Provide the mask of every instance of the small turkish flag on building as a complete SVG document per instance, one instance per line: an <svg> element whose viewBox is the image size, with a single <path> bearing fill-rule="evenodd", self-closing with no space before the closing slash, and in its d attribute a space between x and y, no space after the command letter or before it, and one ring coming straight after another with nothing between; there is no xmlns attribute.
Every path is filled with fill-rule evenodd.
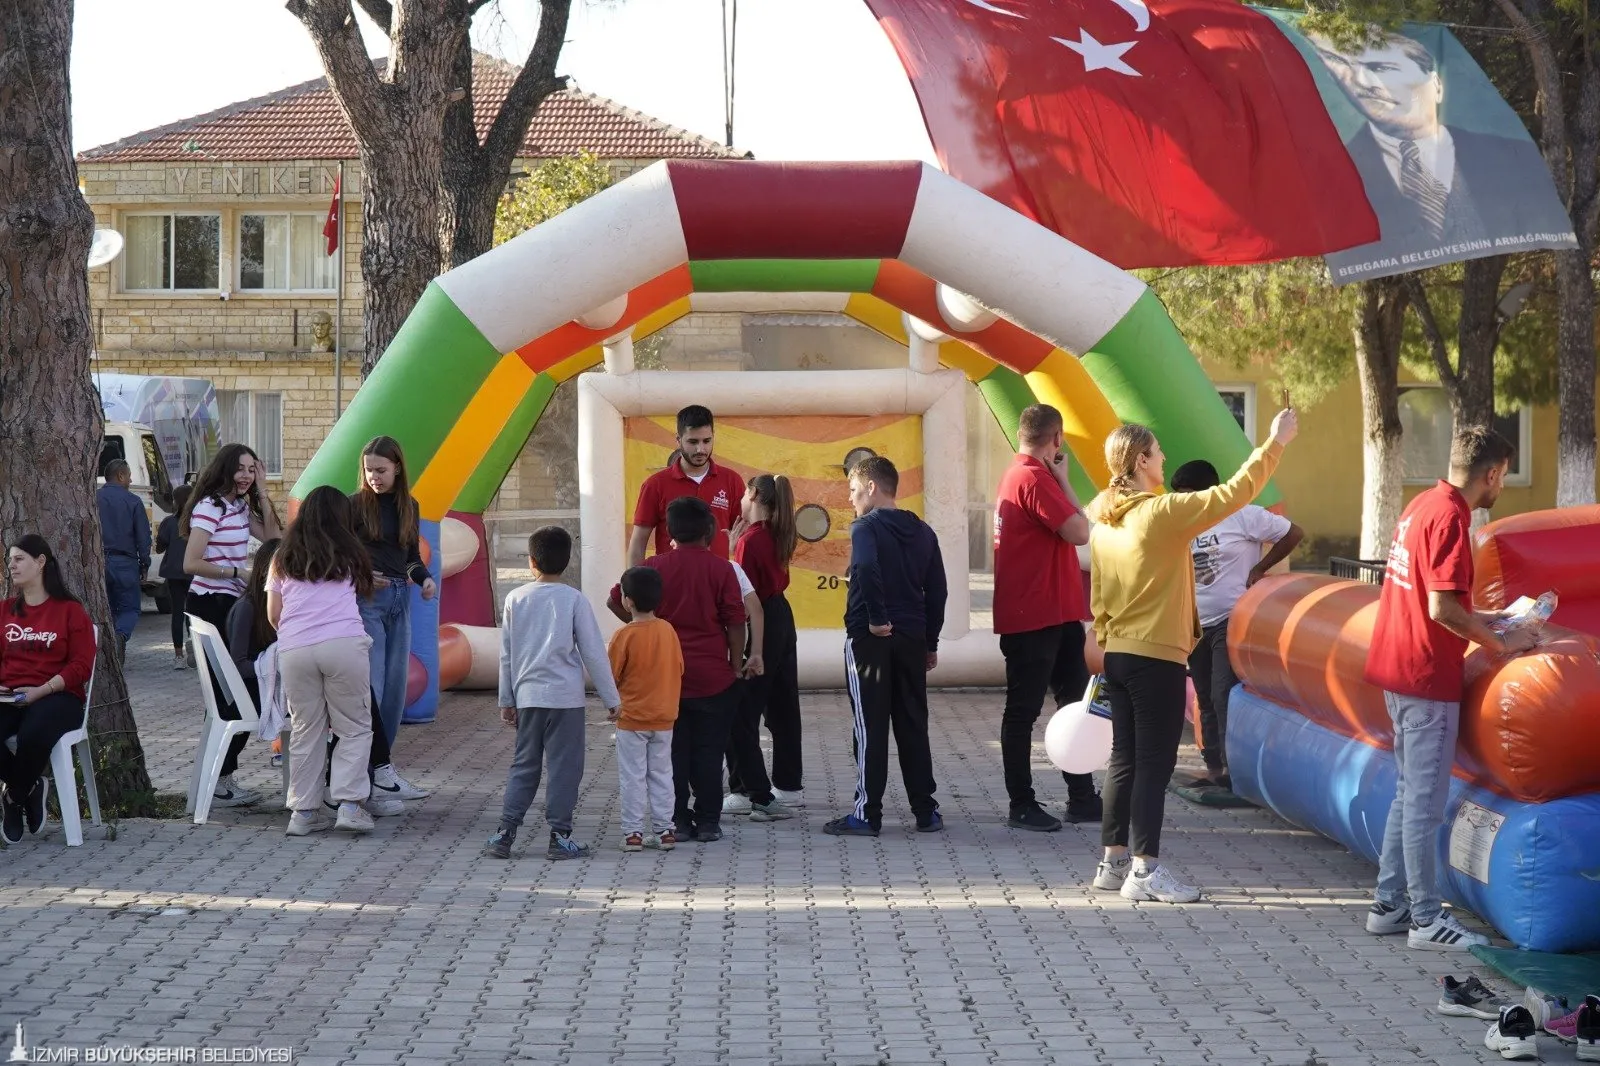
<svg viewBox="0 0 1600 1066"><path fill-rule="evenodd" d="M1270 18L1233 0L868 0L911 78L940 164L951 175L1123 268L1247 263L1323 254L1377 240L1378 221L1303 58Z"/></svg>
<svg viewBox="0 0 1600 1066"><path fill-rule="evenodd" d="M341 192L342 176L336 178L333 197L322 232L327 241L327 255L331 256L335 254L340 246L341 212L342 201Z"/></svg>

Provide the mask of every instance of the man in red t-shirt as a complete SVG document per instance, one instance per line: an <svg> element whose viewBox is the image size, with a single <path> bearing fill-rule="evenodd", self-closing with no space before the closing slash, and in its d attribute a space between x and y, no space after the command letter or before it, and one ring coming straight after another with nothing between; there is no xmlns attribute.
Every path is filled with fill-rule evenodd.
<svg viewBox="0 0 1600 1066"><path fill-rule="evenodd" d="M635 509L628 553L629 567L642 564L653 533L655 555L669 551L671 539L666 525L666 507L680 497L698 497L710 508L716 532L710 550L722 559L730 559L728 531L739 514L745 487L741 475L712 461L714 422L712 413L704 406L692 405L679 410L676 420L677 452L666 468L650 476L642 485Z"/></svg>
<svg viewBox="0 0 1600 1066"><path fill-rule="evenodd" d="M1462 952L1488 940L1464 928L1443 906L1437 879L1438 832L1442 824L1453 764L1463 688L1463 661L1471 641L1501 656L1533 647L1537 637L1524 629L1502 638L1489 627L1499 616L1472 610L1473 565L1469 535L1472 509L1492 507L1499 497L1515 448L1491 429L1473 428L1456 435L1452 448L1449 478L1417 496L1402 514L1391 545L1364 680L1381 689L1393 724L1397 784L1383 839L1375 898L1367 918L1367 931L1382 935L1407 932L1409 947Z"/></svg>
<svg viewBox="0 0 1600 1066"><path fill-rule="evenodd" d="M1001 726L1001 755L1009 797L1009 827L1041 832L1058 831L1062 824L1038 803L1031 777L1032 733L1047 691L1053 692L1058 706L1081 699L1086 687L1083 579L1076 546L1088 543L1089 527L1068 481L1063 445L1063 418L1053 406L1035 403L1019 415L1018 454L1000 481L994 519L994 570L993 623L1006 664L1006 697ZM1100 820L1103 811L1090 774L1064 774L1068 789L1067 819L1075 823Z"/></svg>

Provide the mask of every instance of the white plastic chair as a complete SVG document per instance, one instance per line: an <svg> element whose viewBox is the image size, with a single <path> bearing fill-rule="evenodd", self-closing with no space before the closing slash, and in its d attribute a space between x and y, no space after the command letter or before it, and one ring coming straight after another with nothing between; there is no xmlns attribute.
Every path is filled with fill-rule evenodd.
<svg viewBox="0 0 1600 1066"><path fill-rule="evenodd" d="M236 735L257 733L259 720L255 705L217 629L210 623L191 614L189 618L192 639L198 643L200 653L196 655L196 665L206 713L206 719L188 794L186 813L192 813L195 825L206 824L227 749ZM223 688L240 715L239 720L224 720L220 716L212 683L213 672L220 680Z"/></svg>
<svg viewBox="0 0 1600 1066"><path fill-rule="evenodd" d="M51 755L51 784L57 794L66 846L76 847L83 845L83 832L74 771L74 749L83 775L85 791L92 825L101 826L101 814L89 736L87 728L98 655L98 625L93 627L96 650L96 660L85 688L84 719L78 728L62 736L53 748Z"/></svg>

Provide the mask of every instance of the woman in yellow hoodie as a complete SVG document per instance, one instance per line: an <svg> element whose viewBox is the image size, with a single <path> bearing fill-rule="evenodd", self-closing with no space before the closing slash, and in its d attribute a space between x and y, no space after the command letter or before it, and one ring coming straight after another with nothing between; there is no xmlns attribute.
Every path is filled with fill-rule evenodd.
<svg viewBox="0 0 1600 1066"><path fill-rule="evenodd" d="M1196 535L1249 504L1268 483L1284 448L1298 432L1295 411L1285 408L1273 420L1270 437L1227 482L1201 492L1162 494L1164 456L1152 431L1138 424L1122 425L1107 438L1104 450L1113 481L1086 509L1095 526L1091 536L1091 607L1096 638L1105 650L1105 688L1112 709L1113 743L1104 791L1102 838L1105 851L1093 882L1098 889L1119 889L1125 899L1192 903L1202 894L1157 862L1166 788L1174 767L1183 725L1187 658L1200 637L1190 542Z"/></svg>

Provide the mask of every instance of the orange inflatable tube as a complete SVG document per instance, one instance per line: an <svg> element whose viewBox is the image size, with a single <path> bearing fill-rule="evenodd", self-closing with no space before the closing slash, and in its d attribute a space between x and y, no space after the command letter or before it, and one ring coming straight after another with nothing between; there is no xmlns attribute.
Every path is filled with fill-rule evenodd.
<svg viewBox="0 0 1600 1066"><path fill-rule="evenodd" d="M1600 637L1600 504L1557 510L1547 510L1509 516L1485 525L1474 535L1475 601L1484 610L1499 610L1524 595L1534 597L1551 590L1557 591L1560 601L1553 622Z"/></svg>
<svg viewBox="0 0 1600 1066"><path fill-rule="evenodd" d="M1501 661L1474 647L1468 655L1455 772L1458 777L1520 801L1535 802L1600 790L1600 638L1551 626L1535 652ZM1266 579L1250 589L1235 608L1230 624L1229 647L1235 671L1248 688L1334 731L1380 747L1392 747L1392 727L1381 693L1362 679L1380 594L1378 586L1318 576L1301 575Z"/></svg>

